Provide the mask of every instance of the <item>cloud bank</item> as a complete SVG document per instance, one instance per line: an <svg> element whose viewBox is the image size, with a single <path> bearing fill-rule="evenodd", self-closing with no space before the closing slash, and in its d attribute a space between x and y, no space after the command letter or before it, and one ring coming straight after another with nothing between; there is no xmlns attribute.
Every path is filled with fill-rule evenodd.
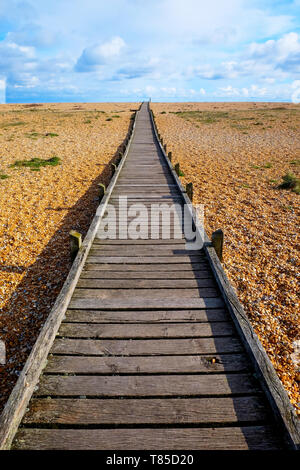
<svg viewBox="0 0 300 470"><path fill-rule="evenodd" d="M155 0L144 2L140 0L112 0L108 3L95 0L53 0L47 3L36 0L2 0L0 7L0 79L5 79L7 101L110 101L142 99L150 95L157 100L201 100L242 99L289 100L300 77L300 36L299 31L300 1L279 0L274 3L268 0L248 2L241 0L212 0L208 2L200 0Z"/></svg>

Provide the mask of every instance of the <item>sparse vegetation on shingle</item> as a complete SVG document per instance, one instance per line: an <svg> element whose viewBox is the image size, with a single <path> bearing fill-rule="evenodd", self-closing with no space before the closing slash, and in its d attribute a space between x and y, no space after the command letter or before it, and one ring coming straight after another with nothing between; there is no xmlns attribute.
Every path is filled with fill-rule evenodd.
<svg viewBox="0 0 300 470"><path fill-rule="evenodd" d="M38 158L33 158L30 160L18 160L9 167L13 168L28 167L32 170L36 171L40 169L40 167L49 166L56 166L60 164L61 162L59 157L55 156L54 156L50 158L46 160L45 160Z"/></svg>

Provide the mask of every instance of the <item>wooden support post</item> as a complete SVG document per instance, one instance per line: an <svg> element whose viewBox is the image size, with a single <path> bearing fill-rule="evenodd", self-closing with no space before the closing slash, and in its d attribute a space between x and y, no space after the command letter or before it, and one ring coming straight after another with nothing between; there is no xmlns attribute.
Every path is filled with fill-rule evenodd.
<svg viewBox="0 0 300 470"><path fill-rule="evenodd" d="M172 151L168 152L168 157L171 163L172 159L172 152L170 152Z"/></svg>
<svg viewBox="0 0 300 470"><path fill-rule="evenodd" d="M122 157L123 155L119 153L119 154L116 160L116 165L117 167L120 163L122 159Z"/></svg>
<svg viewBox="0 0 300 470"><path fill-rule="evenodd" d="M176 173L179 177L180 171L180 167L179 163L176 163L174 167Z"/></svg>
<svg viewBox="0 0 300 470"><path fill-rule="evenodd" d="M163 147L165 152L167 151L167 145L165 143Z"/></svg>
<svg viewBox="0 0 300 470"><path fill-rule="evenodd" d="M98 184L99 188L99 201L101 201L105 193L106 189L104 184L100 183Z"/></svg>
<svg viewBox="0 0 300 470"><path fill-rule="evenodd" d="M191 201L192 203L193 199L193 183L191 182L186 184L186 191L187 195Z"/></svg>
<svg viewBox="0 0 300 470"><path fill-rule="evenodd" d="M72 262L73 262L82 244L82 235L78 232L74 230L72 230L69 232L70 240L70 253Z"/></svg>
<svg viewBox="0 0 300 470"><path fill-rule="evenodd" d="M161 145L163 145L163 138L161 138L160 141L161 141Z"/></svg>
<svg viewBox="0 0 300 470"><path fill-rule="evenodd" d="M117 168L117 165L114 163L111 164L112 176L113 176Z"/></svg>
<svg viewBox="0 0 300 470"><path fill-rule="evenodd" d="M212 240L212 246L213 246L220 261L222 261L223 257L223 247L224 235L222 230L220 229L219 229L214 232L213 232L211 240Z"/></svg>

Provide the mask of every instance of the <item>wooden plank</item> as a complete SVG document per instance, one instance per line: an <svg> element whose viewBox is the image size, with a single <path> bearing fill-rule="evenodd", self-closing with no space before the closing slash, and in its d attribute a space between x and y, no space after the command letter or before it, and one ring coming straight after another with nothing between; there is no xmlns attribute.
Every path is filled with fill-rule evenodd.
<svg viewBox="0 0 300 470"><path fill-rule="evenodd" d="M170 186L174 186L173 182L171 177L164 173L155 171L151 176L147 178L143 178L142 172L139 172L138 183L139 186L162 186L166 188ZM130 176L130 171L128 171L123 173L125 174L118 180L118 186L136 186L137 182L137 174L134 178Z"/></svg>
<svg viewBox="0 0 300 470"><path fill-rule="evenodd" d="M192 449L197 450L277 450L282 448L279 439L274 434L274 428L270 426L246 426L248 427L200 428L186 428L183 433L182 428L154 429L115 429L19 429L13 448L23 450L27 449L38 450L157 450L165 449L170 450Z"/></svg>
<svg viewBox="0 0 300 470"><path fill-rule="evenodd" d="M126 252L132 252L137 249L139 253L150 250L152 253L155 249L156 253L165 252L171 252L171 254L183 254L180 252L185 251L185 243L182 238L179 243L175 243L169 242L169 244L152 244L151 241L153 241L148 239L149 243L141 245L134 245L136 244L126 245L127 244L122 245L122 240L120 240L118 244L109 243L105 241L102 244L101 240L94 241L93 246L93 250L103 251L102 253L110 251L118 251L118 252L122 251L122 254ZM186 254L190 254L189 252ZM175 253L172 252L175 251Z"/></svg>
<svg viewBox="0 0 300 470"><path fill-rule="evenodd" d="M154 232L152 236L151 230L151 226L147 226L149 227L143 228L141 232L139 227L137 230L137 235L139 240L148 240L152 237L154 239L158 240L163 238L168 239L172 238L183 241L184 239L184 235L180 233L176 232L171 228L170 232L163 232L161 228L156 225L153 229ZM128 231L126 229L126 225L122 225L119 230L118 224L116 227L116 233L108 237L106 227L103 223L100 230L97 235L99 241L106 240L112 240L116 239L129 238Z"/></svg>
<svg viewBox="0 0 300 470"><path fill-rule="evenodd" d="M176 184L156 182L154 183L144 183L139 180L139 182L132 183L129 181L118 182L118 188L124 189L128 189L129 191L133 191L143 189L147 194L148 190L153 191L157 190L159 191L162 189L167 192L169 188L171 190L174 188L176 188Z"/></svg>
<svg viewBox="0 0 300 470"><path fill-rule="evenodd" d="M192 279L188 280L184 279L175 280L169 279L157 279L159 280L151 279L146 280L136 279L131 280L129 279L111 279L107 280L103 279L90 279L80 278L77 284L77 288L90 288L105 289L109 288L114 289L156 289L169 288L167 289L190 288L194 288L215 287L216 285L214 279Z"/></svg>
<svg viewBox="0 0 300 470"><path fill-rule="evenodd" d="M168 243L152 243L152 240L138 240L139 242L143 241L143 244L136 244L132 243L127 245L127 240L124 240L124 244L122 240L101 240L95 239L93 245L93 249L97 249L103 251L101 252L107 251L118 250L119 252L125 250L127 251L136 249L140 251L151 250L155 250L158 252L164 251L179 250L185 250L185 241L182 239L177 239L178 242L172 244L172 241L168 241ZM153 240L153 242L157 242L160 240Z"/></svg>
<svg viewBox="0 0 300 470"><path fill-rule="evenodd" d="M99 244L104 245L136 245L134 246L143 245L148 245L148 244L157 246L164 245L180 245L184 246L185 240L183 239L136 239L138 240L128 239L123 240L121 239L113 239L99 240L96 236L92 244L95 246Z"/></svg>
<svg viewBox="0 0 300 470"><path fill-rule="evenodd" d="M180 269L180 272L187 271L192 273L196 271L208 269L208 265L204 260L203 263L179 264L154 264L156 265L148 264L106 264L95 262L93 263L89 261L85 265L85 270L110 271L115 271L117 272L122 271L149 272L175 272L177 273Z"/></svg>
<svg viewBox="0 0 300 470"><path fill-rule="evenodd" d="M70 356L50 355L44 373L47 374L51 373L102 374L127 374L131 373L135 374L164 373L204 373L227 372L242 372L249 371L249 362L245 355L241 354L226 354L222 355L216 354L215 355L169 356L140 356L112 357L104 356L100 357L94 356Z"/></svg>
<svg viewBox="0 0 300 470"><path fill-rule="evenodd" d="M127 196L128 201L132 200L136 200L138 201L143 200L149 202L153 202L157 200L157 201L164 202L177 201L182 204L182 195L178 192L174 194L167 193L159 194L152 195L148 193L146 194L134 194L136 195L129 194L131 195L125 194L125 196ZM119 203L119 196L114 193L113 193L111 200L111 202Z"/></svg>
<svg viewBox="0 0 300 470"><path fill-rule="evenodd" d="M249 374L238 374L227 375L223 374L187 375L182 376L176 375L128 376L88 376L90 375L79 376L43 375L40 380L38 388L35 392L35 396L84 396L105 397L120 396L124 397L161 396L199 396L213 395L252 394L259 391L252 378Z"/></svg>
<svg viewBox="0 0 300 470"><path fill-rule="evenodd" d="M97 399L33 399L30 405L30 409L24 417L23 424L65 424L69 425L114 424L192 424L240 423L252 423L258 421L264 421L268 418L265 409L265 405L260 397L248 397L220 398L211 399L207 398L175 399L129 399L117 400L109 399L105 400Z"/></svg>
<svg viewBox="0 0 300 470"><path fill-rule="evenodd" d="M150 208L152 204L168 204L169 206L176 203L182 205L182 197L178 195L179 196L173 195L155 195L157 196L134 195L126 194L128 206L132 204L141 203ZM110 203L117 209L119 206L119 196L111 197Z"/></svg>
<svg viewBox="0 0 300 470"><path fill-rule="evenodd" d="M203 269L202 271L187 271L175 272L177 271L164 272L156 271L158 272L124 271L117 272L119 271L83 270L81 273L80 279L90 279L113 280L152 280L163 283L168 281L170 285L174 281L178 280L182 283L181 286L186 287L187 286L186 281L189 280L193 281L198 280L210 280L214 279L208 269L207 270Z"/></svg>
<svg viewBox="0 0 300 470"><path fill-rule="evenodd" d="M54 342L51 351L52 354L74 355L82 355L109 356L118 355L123 356L138 355L142 356L169 355L214 354L231 353L236 353L244 351L238 338L226 337L220 337L218 338L201 338L179 339L156 339L146 340L139 339L133 340L125 340L117 339L113 340L65 339L57 338Z"/></svg>
<svg viewBox="0 0 300 470"><path fill-rule="evenodd" d="M219 293L217 289L209 287L201 288L200 287L192 289L187 288L183 289L177 288L176 295L173 289L144 289L140 288L138 289L115 289L111 288L107 289L94 288L75 288L73 295L73 299L106 299L135 299L135 298L144 300L149 299L165 299L177 297L182 299L185 298L190 298L188 299L203 297L218 297Z"/></svg>
<svg viewBox="0 0 300 470"><path fill-rule="evenodd" d="M94 323L120 323L124 322L129 323L133 322L146 323L157 322L161 323L176 322L211 322L228 321L229 317L226 311L222 309L210 310L155 310L133 311L135 310L119 311L91 310L74 310L68 309L64 321L69 322Z"/></svg>
<svg viewBox="0 0 300 470"><path fill-rule="evenodd" d="M184 257L196 256L201 258L205 258L204 253L199 253L195 250L186 250L183 244L182 248L169 248L169 246L162 247L160 246L134 246L134 245L126 247L126 246L118 247L120 246L113 246L107 247L102 245L93 245L90 251L90 256L132 256L136 257L139 256L144 257L153 256L157 257L162 256L164 257L169 256L171 257L176 256L186 256Z"/></svg>
<svg viewBox="0 0 300 470"><path fill-rule="evenodd" d="M222 308L224 307L224 300L220 297L204 298L178 298L160 299L146 299L128 298L118 299L112 298L108 300L107 299L91 298L77 298L73 296L69 304L69 308L78 309L102 309L113 310L120 309L118 310L139 309L144 310L146 307L150 309L165 309L190 308L201 309L205 308L209 309Z"/></svg>
<svg viewBox="0 0 300 470"><path fill-rule="evenodd" d="M140 191L138 188L130 190L128 189L120 189L114 191L114 197L126 196L128 195L135 198L136 197L145 197L149 198L149 196L156 196L161 197L165 196L166 192L162 189L161 190L157 189L157 190L149 188L145 190L141 188ZM178 195L178 191L174 190L168 190L167 194L172 196L176 196Z"/></svg>
<svg viewBox="0 0 300 470"><path fill-rule="evenodd" d="M61 324L58 334L59 337L82 338L158 338L170 338L191 337L232 336L235 331L230 322L204 323L187 323L175 324L171 323L161 324L146 323L140 324L101 324L94 324L85 323L81 324L67 323L66 322Z"/></svg>
<svg viewBox="0 0 300 470"><path fill-rule="evenodd" d="M147 214L140 214L138 211L138 215L134 214L132 217L128 215L126 219L122 216L120 219L120 214L118 209L115 205L115 212L114 216L106 216L101 225L102 227L109 223L116 223L117 226L122 226L131 224L131 225L135 222L144 226L153 227L160 226L165 228L165 230L170 228L171 229L175 226L184 229L184 221L181 220L179 216L171 214L170 218L170 222L163 217L163 214L151 215L151 204L145 205L144 203L142 208L147 210Z"/></svg>
<svg viewBox="0 0 300 470"><path fill-rule="evenodd" d="M86 263L96 263L123 264L184 264L188 264L189 266L193 263L201 263L203 260L205 263L205 258L199 255L181 256L171 256L167 257L161 256L151 256L147 257L137 256L138 257L130 256L97 256L89 255Z"/></svg>

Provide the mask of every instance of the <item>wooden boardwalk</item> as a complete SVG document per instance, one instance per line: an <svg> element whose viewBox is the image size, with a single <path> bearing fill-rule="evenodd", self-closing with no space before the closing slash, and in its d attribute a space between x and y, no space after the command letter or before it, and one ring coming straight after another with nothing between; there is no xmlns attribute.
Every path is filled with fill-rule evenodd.
<svg viewBox="0 0 300 470"><path fill-rule="evenodd" d="M160 230L160 238L139 240L121 239L118 231L116 240L93 239L75 288L68 302L65 316L52 343L47 362L12 444L12 449L203 449L207 450L230 449L281 449L286 445L267 396L256 376L241 334L237 330L204 248L198 251L186 251L183 234L178 239L162 239ZM155 135L147 105L143 104L137 116L135 129L127 156L109 199L110 204L115 204L117 215L119 196L128 196L128 203L142 202L148 207L155 202L184 203L182 195Z"/></svg>

